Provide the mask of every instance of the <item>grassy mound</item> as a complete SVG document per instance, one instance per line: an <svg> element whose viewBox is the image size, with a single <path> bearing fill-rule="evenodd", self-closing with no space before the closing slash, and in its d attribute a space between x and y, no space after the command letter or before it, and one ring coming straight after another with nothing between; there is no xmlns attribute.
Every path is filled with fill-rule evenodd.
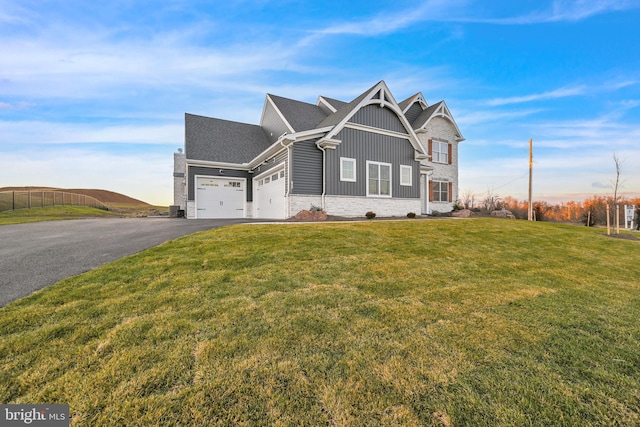
<svg viewBox="0 0 640 427"><path fill-rule="evenodd" d="M73 413L72 425L498 425L637 425L640 421L640 282L640 243L605 237L595 230L544 223L479 219L460 221L417 221L317 224L241 225L187 236L70 279L0 309L0 402L68 403Z"/></svg>
<svg viewBox="0 0 640 427"><path fill-rule="evenodd" d="M57 220L102 217L115 216L119 216L117 213L89 207L69 206L50 206L50 207L30 209L25 209L13 211L0 212L0 225L7 224L13 224Z"/></svg>

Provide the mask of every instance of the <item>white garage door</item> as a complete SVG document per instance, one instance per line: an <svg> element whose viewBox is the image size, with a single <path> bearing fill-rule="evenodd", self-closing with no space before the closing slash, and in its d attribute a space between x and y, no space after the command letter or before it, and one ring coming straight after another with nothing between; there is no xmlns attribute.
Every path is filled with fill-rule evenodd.
<svg viewBox="0 0 640 427"><path fill-rule="evenodd" d="M197 218L244 218L245 194L245 179L235 179L204 177L196 177L196 200Z"/></svg>
<svg viewBox="0 0 640 427"><path fill-rule="evenodd" d="M254 179L254 201L256 218L285 219L285 179L284 168L261 176Z"/></svg>

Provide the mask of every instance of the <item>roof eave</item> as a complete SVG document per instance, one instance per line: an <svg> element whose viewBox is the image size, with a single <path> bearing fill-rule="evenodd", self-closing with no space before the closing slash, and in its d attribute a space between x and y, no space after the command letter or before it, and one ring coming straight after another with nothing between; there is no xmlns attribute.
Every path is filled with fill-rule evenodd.
<svg viewBox="0 0 640 427"><path fill-rule="evenodd" d="M249 168L252 169L262 164L265 160L270 158L277 154L284 149L290 146L293 142L306 140L321 137L333 127L327 127L294 133L284 133L281 137L265 150L248 163Z"/></svg>
<svg viewBox="0 0 640 427"><path fill-rule="evenodd" d="M227 162L211 161L195 159L185 159L187 165L192 166L218 167L226 169L243 170L249 170L249 163L233 163Z"/></svg>

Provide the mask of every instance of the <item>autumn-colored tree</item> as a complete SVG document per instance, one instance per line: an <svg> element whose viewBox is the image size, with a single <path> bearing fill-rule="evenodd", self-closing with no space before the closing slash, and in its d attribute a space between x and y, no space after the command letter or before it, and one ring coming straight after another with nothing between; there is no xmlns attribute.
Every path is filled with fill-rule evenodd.
<svg viewBox="0 0 640 427"><path fill-rule="evenodd" d="M512 212L514 216L518 219L526 219L528 215L527 206L526 201L520 202L511 196L507 196L501 201L502 207Z"/></svg>
<svg viewBox="0 0 640 427"><path fill-rule="evenodd" d="M553 213L553 207L546 202L542 201L537 201L533 203L534 218L538 221L543 221L548 220L547 218L549 213Z"/></svg>

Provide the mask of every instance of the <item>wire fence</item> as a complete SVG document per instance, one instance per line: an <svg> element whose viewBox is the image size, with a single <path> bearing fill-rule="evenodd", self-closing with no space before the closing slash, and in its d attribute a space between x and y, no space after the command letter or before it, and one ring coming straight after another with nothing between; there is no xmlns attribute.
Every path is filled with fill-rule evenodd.
<svg viewBox="0 0 640 427"><path fill-rule="evenodd" d="M0 192L0 212L56 206L78 206L91 207L105 210L109 210L105 205L93 197L88 195L65 192L61 191L43 190L36 190L34 191L10 191Z"/></svg>

